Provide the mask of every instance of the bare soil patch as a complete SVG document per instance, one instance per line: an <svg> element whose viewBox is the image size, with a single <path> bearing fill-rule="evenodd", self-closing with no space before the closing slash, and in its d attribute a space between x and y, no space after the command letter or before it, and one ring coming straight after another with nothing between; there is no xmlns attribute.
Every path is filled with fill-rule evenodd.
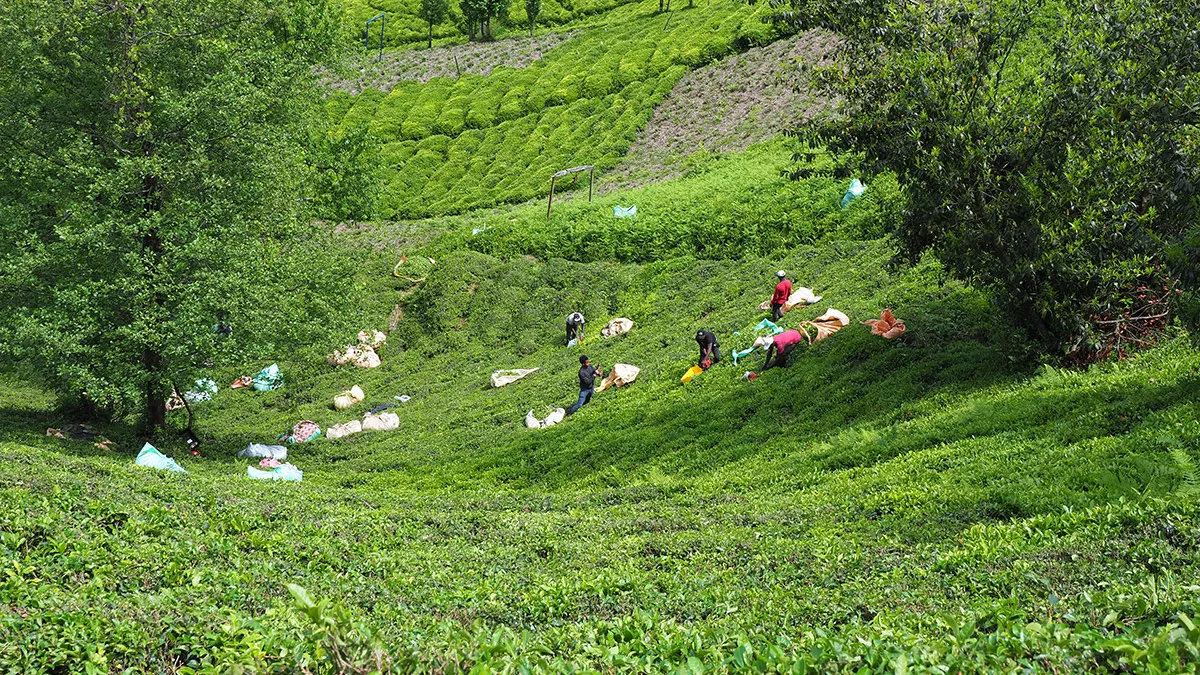
<svg viewBox="0 0 1200 675"><path fill-rule="evenodd" d="M489 42L436 46L431 49L416 49L385 53L381 61L371 57L358 58L348 68L349 74L340 77L328 75L323 82L328 88L357 95L368 87L389 92L401 81L426 82L435 77L456 77L467 73L487 76L497 67L526 68L545 54L575 36L579 31L561 33L551 33L534 37L518 37Z"/></svg>
<svg viewBox="0 0 1200 675"><path fill-rule="evenodd" d="M829 100L813 95L809 86L811 68L828 64L831 53L837 44L837 37L829 32L812 31L743 53L695 70L682 78L655 111L621 163L605 176L602 193L670 178L683 174L695 160L695 153L721 154L740 151L752 144L777 136L799 120L811 118L829 107Z"/></svg>

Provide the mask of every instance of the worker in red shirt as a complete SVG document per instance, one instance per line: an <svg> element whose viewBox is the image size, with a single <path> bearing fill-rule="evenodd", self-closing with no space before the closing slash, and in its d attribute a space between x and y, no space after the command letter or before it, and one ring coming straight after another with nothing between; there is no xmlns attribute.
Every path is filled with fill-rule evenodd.
<svg viewBox="0 0 1200 675"><path fill-rule="evenodd" d="M792 284L786 277L785 271L779 270L775 275L780 279L776 286L771 300L772 314L772 321L778 322L781 318L783 314L785 304L792 292Z"/></svg>
<svg viewBox="0 0 1200 675"><path fill-rule="evenodd" d="M761 372L773 367L786 367L788 357L797 344L804 339L798 330L793 329L785 331L772 337L760 337L754 343L756 347L767 347L766 357ZM775 356L775 362L771 363L772 356Z"/></svg>

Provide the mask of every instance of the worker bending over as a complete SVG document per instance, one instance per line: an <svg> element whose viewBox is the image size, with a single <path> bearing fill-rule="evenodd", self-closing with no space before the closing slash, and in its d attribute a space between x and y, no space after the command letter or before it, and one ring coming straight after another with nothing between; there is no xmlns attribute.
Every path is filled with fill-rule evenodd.
<svg viewBox="0 0 1200 675"><path fill-rule="evenodd" d="M594 392L595 378L604 376L603 372L590 365L589 358L585 355L581 355L579 359L581 366L578 373L580 393L578 401L567 409L566 414L570 415L574 413L581 407L589 402Z"/></svg>
<svg viewBox="0 0 1200 675"><path fill-rule="evenodd" d="M785 331L772 337L760 337L754 343L756 347L767 347L766 358L761 370L764 371L772 367L783 367L787 365L788 357L795 346L804 338L798 330L793 329ZM775 356L775 363L771 363L772 356Z"/></svg>
<svg viewBox="0 0 1200 675"><path fill-rule="evenodd" d="M574 339L582 342L584 327L585 320L582 314L578 312L574 312L567 317L566 322L566 339L567 343Z"/></svg>
<svg viewBox="0 0 1200 675"><path fill-rule="evenodd" d="M785 305L792 292L792 284L786 277L785 271L780 270L775 274L779 281L776 286L771 300L772 316L772 321L778 322L782 317Z"/></svg>
<svg viewBox="0 0 1200 675"><path fill-rule="evenodd" d="M720 361L719 346L716 336L712 332L704 330L699 330L696 334L695 338L699 346L699 354L698 365L705 369Z"/></svg>

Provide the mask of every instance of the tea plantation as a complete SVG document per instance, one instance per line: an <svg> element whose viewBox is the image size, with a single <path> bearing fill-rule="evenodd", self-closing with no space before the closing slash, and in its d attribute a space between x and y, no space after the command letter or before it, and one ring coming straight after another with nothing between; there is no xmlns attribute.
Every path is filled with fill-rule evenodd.
<svg viewBox="0 0 1200 675"><path fill-rule="evenodd" d="M547 176L572 163L614 167L667 91L690 69L774 37L756 7L719 1L674 13L668 31L651 2L547 2L545 20L580 32L528 68L400 84L390 92L332 93L324 104L335 136L366 124L381 141L382 217L419 219L332 224L337 255L356 272L340 282L339 315L353 330L313 344L276 344L257 361L212 361L218 393L193 407L202 456L191 457L180 436L188 415L177 409L153 444L187 469L177 474L133 465L145 438L124 418L92 424L114 448L49 436L46 429L86 420L76 401L52 394L29 363L0 363L0 673L897 673L1196 673L1200 669L1200 349L1179 325L1131 358L1060 369L979 290L949 278L933 258L898 264L889 231L905 198L895 177L884 175L843 209L847 180L820 175L792 181L798 147L781 137L723 157L696 149L682 177L595 197L575 188L545 211ZM836 307L852 321L827 339L798 347L787 367L763 371L761 350L735 364L729 352L751 346L779 268L824 299L783 316L787 329ZM327 429L388 403L400 428L290 445L287 459L303 471L303 482L252 481L236 453L250 443L273 443L303 419ZM580 355L606 371L617 362L640 367L636 382L604 391L557 426L530 430L524 421L575 401ZM378 369L329 365L325 356L353 340L357 329L388 331ZM723 360L684 385L700 328L718 335ZM907 324L907 334L888 341L861 324L889 307ZM229 384L276 362L284 385L266 393ZM379 10L411 15L417 3L345 1L355 20ZM563 319L575 310L588 317L583 344L564 347ZM502 389L489 384L493 370L539 369ZM603 339L599 328L616 316L635 322L629 333ZM339 412L331 400L357 384L366 400ZM633 205L636 218L615 219L613 207ZM248 331L231 316L233 341Z"/></svg>
<svg viewBox="0 0 1200 675"><path fill-rule="evenodd" d="M763 21L763 9L725 0L672 14L670 26L651 0L622 6L581 29L579 35L554 48L527 69L498 68L486 76L467 74L455 79L439 77L428 82L404 81L387 93L369 88L357 97L341 91L330 96L326 105L335 137L366 124L380 145L378 160L385 186L378 202L381 218L406 218L461 212L477 207L523 201L548 193L551 174L571 166L589 164L602 171L616 165L662 98L688 70L735 51L736 47L773 38L774 29Z"/></svg>
<svg viewBox="0 0 1200 675"><path fill-rule="evenodd" d="M49 397L14 374L5 378L0 473L3 573L0 589L0 660L6 672L740 671L839 672L1178 672L1196 668L1199 419L1193 394L1200 355L1182 334L1132 360L1078 372L1034 365L1017 330L1001 322L984 296L942 278L935 263L889 271L890 246L849 225L780 252L709 259L686 253L688 235L643 256L588 237L587 203L575 199L552 224L591 258L546 257L531 216L520 209L471 239L479 221L443 219L415 227L367 227L342 237L348 254L361 260L362 277L348 306L365 328L384 327L395 303L404 309L376 370L324 364L332 343L276 355L287 384L271 393L227 389L195 407L205 456L194 460L171 438L158 444L189 470L184 476L131 466L141 439L119 424L102 429L119 447L113 452L43 435L63 420ZM910 330L892 343L855 323L750 383L738 378L762 357L734 366L729 357L686 386L678 378L695 361L694 330L713 329L726 351L749 344L775 269L784 267L826 299L784 317L787 327L836 306L857 321L892 306ZM303 418L327 427L380 403L396 403L401 429L292 446L289 458L305 472L300 484L252 482L234 453L250 442L268 442ZM529 430L522 417L573 401L579 348L562 348L562 316L578 308L590 319L583 350L598 364L631 363L643 368L636 383L604 393L556 428ZM674 203L722 172L720 161L709 172L618 196L646 205L647 222L670 222ZM418 287L390 276L395 247L437 256ZM538 366L540 371L503 389L489 387L493 369ZM264 363L217 363L212 376L223 385ZM635 320L633 331L606 341L597 327L615 315ZM357 383L368 400L336 413L330 398ZM847 210L862 217L880 210L865 201ZM826 216L847 219L830 199Z"/></svg>

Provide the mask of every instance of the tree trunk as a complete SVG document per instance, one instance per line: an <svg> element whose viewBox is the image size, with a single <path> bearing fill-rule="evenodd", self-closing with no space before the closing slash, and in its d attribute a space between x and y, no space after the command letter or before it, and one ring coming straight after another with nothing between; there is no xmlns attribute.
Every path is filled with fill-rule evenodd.
<svg viewBox="0 0 1200 675"><path fill-rule="evenodd" d="M531 38L534 37L534 29L535 19L531 17L530 19L529 26L529 35Z"/></svg>
<svg viewBox="0 0 1200 675"><path fill-rule="evenodd" d="M147 434L152 435L155 431L166 427L165 414L165 402L161 388L162 384L156 378L145 385L145 406L143 414L143 425ZM145 349L142 355L142 364L147 372L161 372L162 366L162 359L160 354L152 349Z"/></svg>
<svg viewBox="0 0 1200 675"><path fill-rule="evenodd" d="M123 13L123 30L122 34L123 60L120 69L121 80L112 100L124 122L126 147L137 147L144 158L156 157L157 150L151 131L145 131L150 94L140 67L139 55L135 48L139 41L138 20L145 7L130 8L118 0L113 8ZM140 187L134 196L140 222L136 224L147 228L141 232L140 269L141 282L150 289L149 307L140 307L157 319L162 317L166 303L166 297L159 284L164 247L157 228L152 224L165 207L165 189L155 174L145 174L140 177ZM142 423L148 434L166 427L163 385L168 379L165 362L159 347L152 341L143 347L140 357L144 387L145 405Z"/></svg>
<svg viewBox="0 0 1200 675"><path fill-rule="evenodd" d="M659 0L659 4L658 13L662 13L664 10L664 0Z"/></svg>
<svg viewBox="0 0 1200 675"><path fill-rule="evenodd" d="M429 23L429 34L428 47L432 49L433 27L433 23L431 20Z"/></svg>

